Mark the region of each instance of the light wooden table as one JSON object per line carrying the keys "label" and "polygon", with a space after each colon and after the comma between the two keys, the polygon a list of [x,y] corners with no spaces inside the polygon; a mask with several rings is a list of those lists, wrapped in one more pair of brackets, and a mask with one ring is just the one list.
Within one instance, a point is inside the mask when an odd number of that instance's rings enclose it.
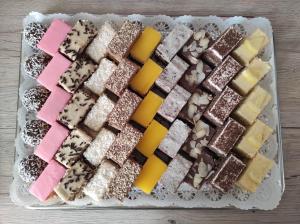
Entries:
{"label": "light wooden table", "polygon": [[[257,0],[229,1],[201,0],[149,1],[134,0],[114,1],[110,0],[102,1],[78,0],[74,1],[44,0],[37,1],[21,0],[0,0],[0,7],[0,150],[0,223],[74,223],[146,223],[229,223],[252,223],[256,222],[269,223],[300,223],[300,128],[300,15],[300,1],[274,0]],[[269,18],[273,24],[277,51],[277,62],[280,104],[281,108],[281,116],[283,131],[283,146],[285,158],[286,191],[278,208],[272,211],[242,211],[234,209],[212,210],[207,209],[195,210],[106,210],[46,211],[39,211],[27,210],[13,205],[9,199],[8,189],[12,179],[11,174],[13,163],[16,116],[20,53],[20,44],[22,20],[30,11],[38,11],[45,13],[63,12],[67,13],[86,12],[98,14],[111,12],[123,14],[139,13],[144,14],[156,14],[179,15],[187,14],[196,15],[209,15],[230,16],[234,15],[253,16],[264,16]]]}

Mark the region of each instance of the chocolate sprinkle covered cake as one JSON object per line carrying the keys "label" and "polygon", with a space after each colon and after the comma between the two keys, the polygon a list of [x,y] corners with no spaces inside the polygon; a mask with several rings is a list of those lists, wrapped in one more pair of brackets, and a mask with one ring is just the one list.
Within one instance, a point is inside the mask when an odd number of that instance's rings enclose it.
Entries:
{"label": "chocolate sprinkle covered cake", "polygon": [[34,23],[30,23],[25,27],[24,32],[24,36],[25,40],[28,44],[30,46],[34,48],[37,48],[37,45],[40,40],[41,40],[47,29],[44,25],[38,23],[32,22]]}
{"label": "chocolate sprinkle covered cake", "polygon": [[47,165],[47,163],[35,155],[29,155],[21,160],[18,165],[18,171],[20,176],[25,182],[29,183],[36,180],[45,168]]}
{"label": "chocolate sprinkle covered cake", "polygon": [[26,76],[33,78],[33,79],[37,79],[37,78],[41,73],[50,61],[50,57],[48,55],[41,53],[34,53],[25,60],[24,68]]}
{"label": "chocolate sprinkle covered cake", "polygon": [[23,138],[24,143],[29,145],[32,146],[37,146],[46,134],[50,128],[50,125],[40,120],[34,120],[26,122],[26,123],[22,130],[21,135],[22,140]]}
{"label": "chocolate sprinkle covered cake", "polygon": [[49,96],[50,95],[50,91],[49,91],[45,88],[41,86],[37,86],[29,89],[25,90],[21,98],[22,103],[25,108],[29,111],[33,111],[35,112],[39,111],[39,110],[45,102]]}

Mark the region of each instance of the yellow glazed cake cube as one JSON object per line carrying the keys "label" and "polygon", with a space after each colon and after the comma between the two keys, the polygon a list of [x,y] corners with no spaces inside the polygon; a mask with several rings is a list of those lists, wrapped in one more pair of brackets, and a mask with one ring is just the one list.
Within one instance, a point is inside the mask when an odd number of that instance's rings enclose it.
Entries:
{"label": "yellow glazed cake cube", "polygon": [[244,65],[248,65],[251,60],[267,45],[269,41],[268,37],[262,30],[258,29],[256,29],[250,36],[243,41],[243,42],[233,53]]}
{"label": "yellow glazed cake cube", "polygon": [[243,137],[236,147],[236,150],[243,155],[248,158],[253,158],[264,143],[271,135],[273,131],[274,130],[260,120],[256,120],[252,126],[248,129]]}
{"label": "yellow glazed cake cube", "polygon": [[147,127],[153,119],[156,113],[163,102],[163,98],[151,91],[149,91],[149,92],[139,105],[134,113],[131,118],[131,119],[144,127]]}
{"label": "yellow glazed cake cube", "polygon": [[151,155],[147,160],[142,169],[142,170],[137,178],[133,184],[147,194],[150,194],[153,189],[160,178],[167,168],[167,166],[164,162],[154,155]]}
{"label": "yellow glazed cake cube", "polygon": [[271,95],[264,89],[258,85],[253,90],[247,97],[239,106],[235,112],[234,113],[234,114],[240,121],[246,125],[251,125],[255,121],[258,116],[263,110],[269,102],[271,99]]}
{"label": "yellow glazed cake cube", "polygon": [[258,28],[247,38],[250,42],[253,47],[259,52],[268,44],[269,40],[268,36],[262,30]]}
{"label": "yellow glazed cake cube", "polygon": [[274,161],[267,158],[261,154],[257,154],[248,164],[247,167],[243,173],[240,177],[236,184],[241,188],[251,192],[255,192],[257,188],[261,183],[264,178],[274,165]]}
{"label": "yellow glazed cake cube", "polygon": [[168,131],[169,130],[155,120],[153,120],[148,127],[144,133],[143,137],[142,138],[136,147],[139,151],[140,152],[147,157],[151,156],[159,145],[166,135]]}
{"label": "yellow glazed cake cube", "polygon": [[137,92],[142,95],[144,95],[147,93],[161,73],[162,73],[163,69],[151,59],[148,59],[144,65],[142,67],[135,75],[131,81],[130,83],[130,87]]}
{"label": "yellow glazed cake cube", "polygon": [[136,60],[143,64],[152,54],[154,50],[155,50],[161,39],[161,35],[158,31],[151,27],[146,27],[138,39],[133,46],[130,52],[131,56]]}
{"label": "yellow glazed cake cube", "polygon": [[258,58],[254,58],[249,65],[249,66],[244,69],[233,79],[232,84],[235,89],[240,93],[243,95],[247,95],[251,89],[253,89],[256,84],[271,70],[271,67],[269,63],[262,60]]}
{"label": "yellow glazed cake cube", "polygon": [[245,65],[248,65],[252,58],[256,56],[258,53],[258,51],[253,47],[248,39],[245,39],[241,45],[235,50],[233,51],[234,57],[235,55],[237,59]]}

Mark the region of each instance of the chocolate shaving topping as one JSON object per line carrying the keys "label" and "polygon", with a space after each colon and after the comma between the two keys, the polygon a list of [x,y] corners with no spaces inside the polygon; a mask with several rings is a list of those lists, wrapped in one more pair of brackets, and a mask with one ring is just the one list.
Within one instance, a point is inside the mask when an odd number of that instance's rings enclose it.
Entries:
{"label": "chocolate shaving topping", "polygon": [[47,163],[38,157],[34,155],[29,155],[21,160],[18,165],[18,171],[21,178],[23,180],[28,183],[30,183],[36,180],[40,175],[47,165]]}
{"label": "chocolate shaving topping", "polygon": [[34,53],[26,59],[25,60],[24,66],[25,74],[31,78],[35,79],[39,78],[38,77],[45,68],[49,62],[51,58],[47,55],[42,53]]}
{"label": "chocolate shaving topping", "polygon": [[25,27],[24,32],[24,38],[28,45],[34,48],[37,48],[37,45],[42,38],[45,33],[47,29],[44,25],[38,23],[32,22],[34,23],[30,23]]}
{"label": "chocolate shaving topping", "polygon": [[21,98],[22,103],[25,108],[29,111],[33,111],[35,112],[39,111],[49,96],[50,95],[50,91],[49,91],[45,88],[41,86],[36,86],[29,89],[25,90]]}
{"label": "chocolate shaving topping", "polygon": [[31,146],[35,146],[39,145],[42,139],[46,134],[50,128],[50,125],[40,120],[33,120],[26,122],[24,127],[22,129],[21,133],[21,137],[25,144],[27,144]]}

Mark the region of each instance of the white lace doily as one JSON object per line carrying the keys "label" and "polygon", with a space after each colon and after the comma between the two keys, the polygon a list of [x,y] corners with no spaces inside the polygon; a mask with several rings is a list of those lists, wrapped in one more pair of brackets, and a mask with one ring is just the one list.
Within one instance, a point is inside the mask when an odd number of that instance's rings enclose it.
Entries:
{"label": "white lace doily", "polygon": [[[265,122],[276,130],[273,135],[263,147],[260,152],[268,157],[275,160],[276,164],[272,170],[255,193],[248,193],[236,188],[224,195],[208,186],[203,191],[198,191],[186,184],[182,185],[177,193],[171,194],[166,193],[163,188],[158,185],[151,195],[146,195],[137,189],[133,189],[128,198],[123,203],[115,200],[104,200],[97,203],[86,197],[67,204],[62,203],[58,198],[52,198],[45,203],[40,202],[28,193],[28,186],[19,178],[16,167],[14,167],[14,178],[11,188],[10,194],[12,199],[16,204],[28,207],[37,208],[71,208],[75,206],[84,208],[99,207],[168,207],[197,208],[204,207],[219,208],[229,206],[233,206],[242,209],[251,209],[253,208],[266,210],[275,208],[278,204],[284,190],[284,183],[281,142],[281,138],[276,87],[276,72],[272,28],[268,19],[264,18],[253,18],[249,19],[242,17],[221,18],[216,16],[200,17],[187,16],[171,17],[160,15],[155,16],[129,15],[127,18],[135,22],[153,26],[165,35],[173,28],[176,23],[181,23],[185,24],[195,31],[201,29],[205,29],[215,38],[229,26],[234,25],[244,33],[249,34],[258,27],[267,33],[271,41],[262,54],[260,55],[264,60],[269,61],[273,68],[271,71],[260,84],[272,94],[273,99],[266,109],[259,117]],[[71,16],[63,14],[57,14],[45,15],[35,12],[31,12],[24,20],[24,26],[29,23],[35,21],[45,24],[49,24],[54,18],[60,18],[72,24],[79,19],[87,19],[92,21],[99,27],[108,19],[120,24],[126,17],[112,14],[100,15],[93,15],[85,13],[81,13]],[[26,146],[20,138],[20,128],[26,120],[35,119],[35,114],[26,113],[26,111],[19,102],[18,119],[18,125],[17,135],[15,143],[16,147],[16,163],[25,156],[33,152],[33,148]],[[31,55],[33,50],[28,45],[23,42],[22,44],[21,69],[19,94],[21,95],[25,90],[32,86],[37,85],[37,83],[31,79],[24,76],[24,70],[23,65],[25,57]]]}

